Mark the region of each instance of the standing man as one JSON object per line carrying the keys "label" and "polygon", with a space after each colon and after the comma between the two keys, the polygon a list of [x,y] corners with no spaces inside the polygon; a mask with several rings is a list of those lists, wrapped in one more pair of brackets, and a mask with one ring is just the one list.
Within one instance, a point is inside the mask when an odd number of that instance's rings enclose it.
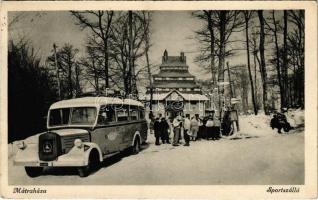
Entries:
{"label": "standing man", "polygon": [[165,118],[163,118],[165,117],[161,118],[160,123],[160,130],[162,143],[165,144],[165,143],[170,144],[169,139],[168,131],[169,127],[169,125]]}
{"label": "standing man", "polygon": [[184,138],[185,142],[184,146],[190,146],[189,141],[190,143],[190,138],[189,133],[191,126],[190,116],[191,115],[187,114],[185,119],[184,120]]}
{"label": "standing man", "polygon": [[160,140],[160,122],[158,116],[155,120],[154,125],[154,129],[155,139],[156,137],[155,145],[160,145],[159,138]]}
{"label": "standing man", "polygon": [[171,145],[175,146],[179,146],[178,143],[178,142],[180,135],[182,123],[181,118],[181,116],[176,116],[174,119],[172,124],[174,132],[173,144]]}

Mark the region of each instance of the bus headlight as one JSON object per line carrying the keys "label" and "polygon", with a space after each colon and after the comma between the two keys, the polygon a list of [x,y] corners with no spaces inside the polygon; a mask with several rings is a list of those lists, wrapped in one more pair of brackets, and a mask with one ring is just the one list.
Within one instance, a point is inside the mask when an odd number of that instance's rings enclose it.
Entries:
{"label": "bus headlight", "polygon": [[27,145],[26,145],[24,141],[18,141],[16,145],[17,145],[18,148],[22,150],[25,149]]}
{"label": "bus headlight", "polygon": [[74,144],[77,148],[81,148],[82,146],[82,140],[80,139],[76,139],[74,140]]}

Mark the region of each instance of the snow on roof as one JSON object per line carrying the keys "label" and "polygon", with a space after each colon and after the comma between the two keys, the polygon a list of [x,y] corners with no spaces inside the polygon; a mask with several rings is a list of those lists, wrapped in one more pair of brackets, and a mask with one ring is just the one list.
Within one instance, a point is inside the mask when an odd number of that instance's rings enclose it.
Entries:
{"label": "snow on roof", "polygon": [[81,97],[83,98],[78,98],[66,100],[59,101],[55,103],[53,103],[50,107],[50,109],[64,108],[71,107],[96,107],[101,105],[110,104],[116,104],[123,105],[121,104],[137,106],[143,107],[144,106],[141,102],[131,99],[122,99],[114,97]]}
{"label": "snow on roof", "polygon": [[206,101],[210,100],[204,95],[198,94],[187,94],[181,93],[181,95],[186,99],[184,100],[199,101]]}
{"label": "snow on roof", "polygon": [[[155,93],[153,95],[153,100],[163,100],[168,97],[171,93],[175,92],[179,94],[181,96],[187,101],[206,101],[210,100],[204,95],[198,94],[192,94],[182,93],[176,90],[173,90],[167,93],[159,93],[161,94]],[[150,94],[147,94],[145,97],[146,100],[150,100]]]}

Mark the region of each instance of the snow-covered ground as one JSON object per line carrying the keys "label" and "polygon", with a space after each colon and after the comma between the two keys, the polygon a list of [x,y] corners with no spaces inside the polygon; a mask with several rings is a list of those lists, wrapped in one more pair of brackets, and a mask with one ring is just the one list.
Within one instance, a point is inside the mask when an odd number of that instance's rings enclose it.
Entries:
{"label": "snow-covered ground", "polygon": [[[298,123],[299,128],[291,131],[287,134],[277,134],[277,130],[272,130],[269,126],[269,122],[270,118],[264,115],[253,116],[240,116],[240,125],[241,131],[230,137],[223,138],[217,141],[208,141],[204,140],[192,142],[190,147],[180,146],[176,147],[166,144],[155,146],[153,134],[149,136],[148,144],[143,147],[144,148],[138,155],[124,156],[119,155],[107,160],[103,163],[103,167],[98,171],[85,178],[77,177],[76,170],[70,169],[51,169],[46,171],[43,176],[35,178],[29,178],[25,173],[23,167],[17,166],[13,166],[12,161],[14,153],[9,158],[9,184],[30,185],[48,184],[53,185],[83,185],[138,184],[158,184],[162,185],[183,184],[244,184],[289,184],[304,184],[304,128]],[[294,118],[304,116],[302,111],[295,111]]]}

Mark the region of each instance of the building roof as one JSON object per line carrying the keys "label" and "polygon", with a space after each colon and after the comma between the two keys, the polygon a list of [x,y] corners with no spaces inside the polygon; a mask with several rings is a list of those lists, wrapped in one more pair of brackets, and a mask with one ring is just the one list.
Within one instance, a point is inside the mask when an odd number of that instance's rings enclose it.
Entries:
{"label": "building roof", "polygon": [[199,86],[193,81],[194,82],[180,81],[156,81],[158,82],[154,82],[153,87],[156,88],[192,88],[190,89],[195,88],[199,88]]}
{"label": "building roof", "polygon": [[65,100],[59,101],[55,103],[53,103],[50,107],[50,109],[64,108],[73,107],[97,107],[101,105],[110,104],[129,105],[137,106],[141,107],[145,106],[140,102],[132,99],[122,99],[114,97],[81,97],[83,98],[78,98]]}
{"label": "building roof", "polygon": [[183,72],[182,70],[182,72],[178,71],[180,72],[172,71],[161,71],[157,74],[154,74],[153,77],[195,77],[195,76],[191,74],[187,71]]}
{"label": "building roof", "polygon": [[[176,90],[172,90],[172,91],[165,93],[159,93],[161,94],[154,93],[153,95],[153,99],[154,101],[158,101],[166,99],[168,96],[174,92],[175,92],[181,96],[184,100],[189,101],[206,101],[210,100],[204,95],[198,94],[192,94],[182,93]],[[145,100],[149,101],[150,99],[150,94],[148,94],[145,96]]]}

